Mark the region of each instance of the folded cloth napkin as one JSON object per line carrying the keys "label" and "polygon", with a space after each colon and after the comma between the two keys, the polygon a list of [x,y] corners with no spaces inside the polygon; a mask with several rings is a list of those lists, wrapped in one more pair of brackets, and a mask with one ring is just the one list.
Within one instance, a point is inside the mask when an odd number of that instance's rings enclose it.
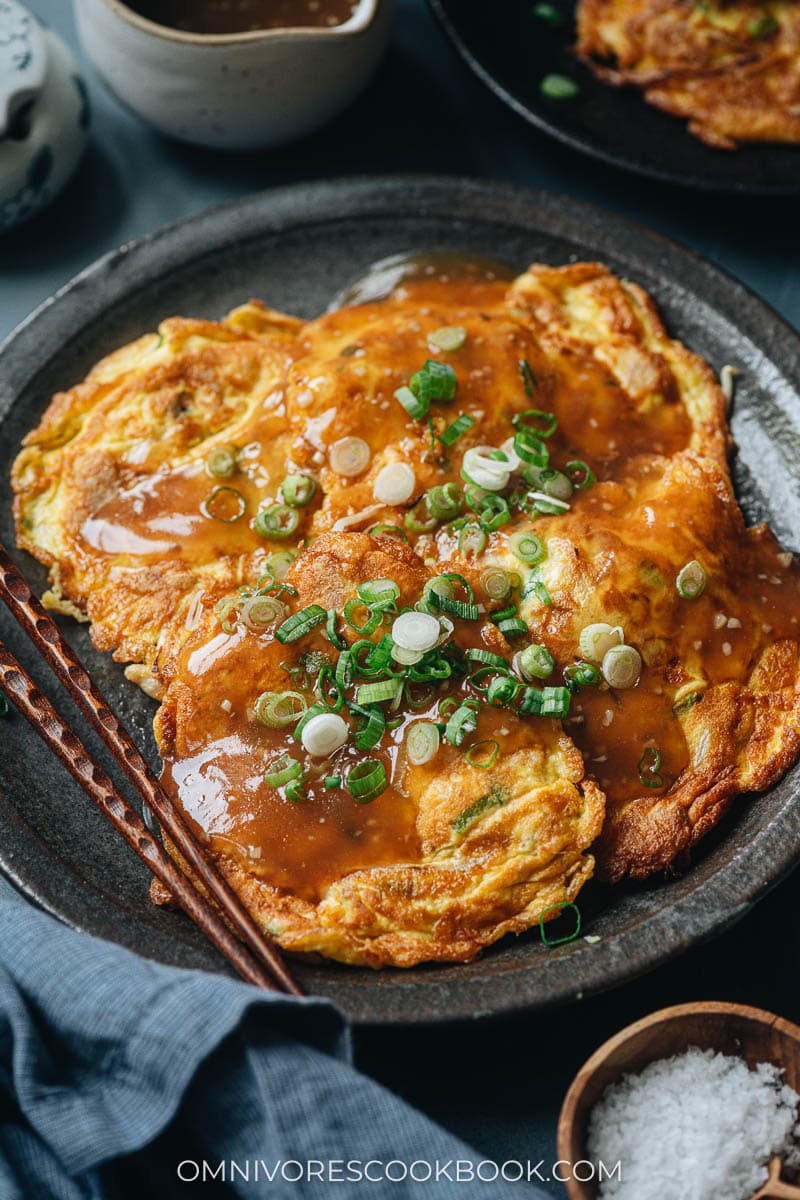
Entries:
{"label": "folded cloth napkin", "polygon": [[227,977],[166,967],[140,958],[118,946],[71,931],[35,909],[4,884],[0,888],[0,1197],[4,1200],[84,1200],[183,1196],[269,1198],[366,1195],[375,1200],[454,1196],[462,1200],[543,1197],[545,1193],[526,1182],[492,1180],[493,1167],[477,1153],[352,1067],[347,1026],[335,1007],[323,1000],[279,998]]}

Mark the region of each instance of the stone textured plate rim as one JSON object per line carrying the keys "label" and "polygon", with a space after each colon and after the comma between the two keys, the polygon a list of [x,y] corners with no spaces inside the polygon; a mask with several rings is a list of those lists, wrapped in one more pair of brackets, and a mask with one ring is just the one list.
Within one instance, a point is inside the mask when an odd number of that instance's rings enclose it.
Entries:
{"label": "stone textured plate rim", "polygon": [[593,143],[590,138],[574,135],[521,100],[495,75],[481,61],[468,46],[442,0],[427,0],[428,6],[459,56],[480,80],[505,104],[535,128],[565,145],[577,153],[590,156],[608,165],[649,179],[692,190],[713,194],[779,196],[790,196],[800,194],[800,174],[795,182],[765,183],[741,181],[734,184],[699,175],[684,176],[677,171],[637,162],[627,158],[622,151],[618,154]]}
{"label": "stone textured plate rim", "polygon": [[[450,177],[402,176],[364,177],[294,185],[238,199],[187,217],[124,245],[98,259],[37,308],[1,344],[0,421],[20,391],[60,351],[65,342],[99,314],[147,289],[174,267],[270,233],[356,217],[384,218],[394,215],[448,217],[456,210],[465,221],[560,237],[579,246],[582,242],[628,262],[641,279],[671,279],[738,329],[800,391],[800,336],[784,319],[728,273],[659,234],[593,206],[521,186]],[[492,1017],[514,1012],[539,1011],[623,984],[728,928],[793,869],[800,844],[800,807],[796,785],[788,802],[732,858],[671,903],[603,939],[603,951],[579,941],[528,963],[485,958],[471,964],[422,967],[406,972],[387,969],[354,986],[348,969],[334,965],[321,968],[331,985],[323,989],[357,1025],[429,1023]],[[17,856],[0,843],[0,869],[24,894],[69,925],[91,933],[91,923],[77,916],[77,902],[43,900]],[[105,284],[93,294],[92,284],[100,278]],[[49,356],[41,356],[42,345],[52,347]],[[444,970],[451,977],[435,979]]]}

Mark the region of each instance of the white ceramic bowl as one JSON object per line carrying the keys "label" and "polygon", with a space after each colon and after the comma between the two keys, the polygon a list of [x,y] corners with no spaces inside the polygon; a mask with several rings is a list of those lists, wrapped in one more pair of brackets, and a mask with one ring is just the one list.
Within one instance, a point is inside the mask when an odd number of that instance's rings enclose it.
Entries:
{"label": "white ceramic bowl", "polygon": [[76,18],[84,49],[104,82],[124,104],[162,132],[188,142],[232,150],[248,150],[277,145],[310,132],[339,113],[358,94],[373,73],[388,37],[394,0],[361,0],[350,20],[337,27],[268,30],[226,35],[203,35],[183,32],[146,20],[119,0],[75,0]]}

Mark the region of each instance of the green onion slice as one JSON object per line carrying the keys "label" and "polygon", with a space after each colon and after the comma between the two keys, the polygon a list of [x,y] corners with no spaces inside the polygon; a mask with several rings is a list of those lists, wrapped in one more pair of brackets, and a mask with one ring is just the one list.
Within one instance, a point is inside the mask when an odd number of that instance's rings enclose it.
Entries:
{"label": "green onion slice", "polygon": [[428,511],[438,520],[449,520],[457,517],[464,507],[464,496],[460,488],[453,481],[445,484],[433,487],[427,494],[426,498]]}
{"label": "green onion slice", "polygon": [[439,439],[442,444],[446,446],[450,446],[473,426],[476,422],[474,418],[467,414],[462,413],[439,435]]}
{"label": "green onion slice", "polygon": [[325,714],[330,711],[326,705],[320,702],[315,702],[306,709],[293,732],[293,736],[296,740],[300,741],[302,737],[302,732],[306,725],[316,716]]}
{"label": "green onion slice", "polygon": [[271,787],[282,787],[293,780],[298,779],[302,776],[302,768],[300,763],[285,752],[270,762],[264,776],[265,783]]}
{"label": "green onion slice", "polygon": [[[378,609],[373,609],[360,599],[352,598],[345,603],[344,610],[344,617],[348,624],[357,632],[368,636],[376,630],[382,621],[382,611]],[[366,621],[360,622],[357,616],[361,613],[366,613]]]}
{"label": "green onion slice", "polygon": [[286,787],[286,796],[289,801],[293,803],[304,803],[307,799],[307,793],[302,779],[293,779]]}
{"label": "green onion slice", "polygon": [[571,701],[571,692],[565,687],[545,687],[541,689],[534,687],[525,687],[520,705],[520,713],[548,717],[564,718],[568,715]]}
{"label": "green onion slice", "polygon": [[477,713],[472,703],[464,703],[459,705],[448,719],[444,735],[446,741],[455,746],[461,746],[468,733],[474,732],[477,726]]}
{"label": "green onion slice", "polygon": [[479,742],[470,747],[465,754],[465,759],[470,765],[483,770],[488,770],[494,765],[499,753],[499,744],[496,740],[492,739]]}
{"label": "green onion slice", "polygon": [[538,571],[533,571],[525,582],[522,592],[522,599],[525,600],[531,595],[535,595],[542,605],[552,605],[552,597],[548,589],[540,577]]}
{"label": "green onion slice", "polygon": [[290,537],[297,530],[300,518],[297,511],[285,504],[275,504],[258,512],[254,520],[253,527],[260,536],[269,539],[281,539]]}
{"label": "green onion slice", "polygon": [[477,522],[469,522],[462,527],[459,533],[458,545],[459,553],[465,557],[479,555],[485,548],[488,542],[488,538],[486,533]]}
{"label": "green onion slice", "polygon": [[438,523],[438,519],[430,510],[428,506],[428,498],[426,494],[405,514],[405,523],[407,528],[413,532],[418,533],[431,532]]}
{"label": "green onion slice", "polygon": [[546,467],[549,461],[549,451],[544,441],[530,429],[522,428],[517,431],[514,437],[513,447],[516,454],[522,462],[541,468]]}
{"label": "green onion slice", "polygon": [[536,387],[538,386],[536,378],[527,360],[525,358],[518,360],[518,368],[525,392],[528,397],[532,396]]}
{"label": "green onion slice", "polygon": [[497,627],[502,634],[507,638],[511,638],[519,636],[523,636],[529,632],[528,626],[525,621],[517,617],[508,617],[497,621]]}
{"label": "green onion slice", "polygon": [[256,701],[254,708],[256,717],[261,724],[276,729],[284,728],[296,723],[303,715],[307,709],[308,705],[302,694],[295,691],[273,692],[268,691],[261,694]]}
{"label": "green onion slice", "polygon": [[699,598],[705,589],[707,581],[706,571],[698,560],[690,560],[680,571],[676,580],[676,589],[682,598],[691,600]]}
{"label": "green onion slice", "polygon": [[519,667],[523,675],[529,678],[545,679],[551,674],[555,668],[556,663],[553,655],[544,645],[532,644],[524,649],[520,654],[518,659]]}
{"label": "green onion slice", "polygon": [[517,559],[527,565],[536,565],[545,559],[547,552],[544,542],[533,532],[519,532],[512,535],[509,540],[509,548]]}
{"label": "green onion slice", "polygon": [[368,528],[367,533],[373,537],[382,537],[389,538],[407,543],[408,539],[406,534],[403,529],[396,525],[390,524],[379,523]]}
{"label": "green onion slice", "polygon": [[207,499],[203,501],[200,507],[203,515],[209,518],[225,523],[235,523],[247,512],[247,504],[244,496],[239,490],[228,485],[220,485],[212,490]]}
{"label": "green onion slice", "polygon": [[276,629],[275,636],[282,644],[293,642],[306,635],[319,625],[327,620],[327,611],[319,605],[314,604],[306,607],[298,612],[293,614]]}
{"label": "green onion slice", "polygon": [[330,775],[323,778],[323,786],[325,790],[331,790],[340,788],[342,783],[342,779],[341,775]]}
{"label": "green onion slice", "polygon": [[645,786],[652,789],[663,788],[664,780],[660,772],[662,764],[662,755],[656,746],[646,746],[638,765],[639,780]]}
{"label": "green onion slice", "polygon": [[372,683],[363,684],[358,687],[356,694],[356,702],[360,705],[365,705],[382,702],[388,700],[396,700],[403,687],[403,681],[399,677]]}
{"label": "green onion slice", "polygon": [[577,490],[585,490],[592,486],[596,481],[596,476],[586,462],[582,460],[572,460],[567,462],[564,468],[564,472],[568,477],[573,486]]}
{"label": "green onion slice", "polygon": [[455,396],[457,385],[457,378],[454,369],[448,364],[430,359],[425,362],[422,368],[413,375],[409,381],[410,390],[425,406],[426,413],[431,401],[451,401]]}
{"label": "green onion slice", "polygon": [[207,470],[214,478],[228,478],[234,473],[237,463],[237,456],[235,448],[231,446],[217,446],[209,452],[206,461]]}
{"label": "green onion slice", "polygon": [[286,549],[277,551],[270,555],[266,562],[266,566],[275,581],[279,582],[283,580],[292,564],[297,556],[296,552]]}
{"label": "green onion slice", "polygon": [[531,408],[513,416],[512,423],[517,431],[525,430],[543,439],[550,438],[555,432],[558,426],[558,419],[552,412]]}
{"label": "green onion slice", "polygon": [[488,703],[495,707],[503,707],[512,703],[521,690],[521,683],[510,675],[503,675],[494,677],[489,685],[487,692]]}
{"label": "green onion slice", "polygon": [[403,386],[395,391],[395,397],[413,419],[419,420],[428,415],[430,401],[417,396],[408,386]]}
{"label": "green onion slice", "polygon": [[443,326],[430,333],[428,337],[429,344],[437,350],[445,352],[452,352],[462,348],[467,339],[467,330],[462,326]]}
{"label": "green onion slice", "polygon": [[359,585],[357,589],[359,598],[369,607],[377,606],[381,608],[385,608],[396,601],[400,595],[400,588],[393,580],[386,578],[378,578]]}
{"label": "green onion slice", "polygon": [[368,708],[362,708],[359,704],[358,709],[363,716],[362,721],[354,736],[354,743],[357,749],[364,751],[372,749],[380,742],[385,731],[386,719],[383,710],[376,706]]}
{"label": "green onion slice", "polygon": [[492,600],[497,601],[502,600],[510,594],[512,587],[510,576],[506,571],[500,568],[490,567],[483,571],[481,575],[481,585],[487,597]]}
{"label": "green onion slice", "polygon": [[597,686],[601,678],[601,673],[597,666],[589,662],[579,661],[567,666],[563,672],[566,685],[572,692],[581,687]]}
{"label": "green onion slice", "polygon": [[[552,905],[545,908],[539,916],[539,925],[542,942],[548,947],[552,947],[571,942],[577,939],[581,930],[581,914],[578,906],[573,903],[564,902]],[[548,914],[557,912],[562,913],[572,909],[576,916],[576,924],[574,930],[566,936],[554,939],[548,939],[545,930],[545,919]]]}
{"label": "green onion slice", "polygon": [[360,804],[370,803],[382,793],[388,785],[388,781],[384,765],[380,760],[369,758],[356,764],[348,770],[346,778],[346,785],[354,799]]}
{"label": "green onion slice", "polygon": [[469,661],[479,663],[486,667],[490,667],[505,671],[508,671],[508,664],[504,658],[490,651],[480,648],[468,648],[466,654]]}
{"label": "green onion slice", "polygon": [[546,76],[540,81],[540,92],[549,99],[560,100],[571,99],[578,95],[580,89],[574,81],[562,75],[554,73]]}
{"label": "green onion slice", "polygon": [[310,476],[305,474],[294,474],[286,477],[281,487],[281,493],[285,503],[294,508],[304,507],[310,503],[316,493],[317,487],[316,481]]}
{"label": "green onion slice", "polygon": [[438,752],[441,740],[439,730],[436,725],[430,722],[421,721],[413,724],[408,729],[405,740],[407,756],[412,765],[422,765],[432,760]]}

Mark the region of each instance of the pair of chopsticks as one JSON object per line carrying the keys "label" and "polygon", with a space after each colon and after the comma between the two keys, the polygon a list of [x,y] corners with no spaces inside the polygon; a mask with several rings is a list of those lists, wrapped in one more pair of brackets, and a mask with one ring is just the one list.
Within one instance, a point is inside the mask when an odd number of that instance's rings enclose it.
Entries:
{"label": "pair of chopsticks", "polygon": [[[220,907],[227,924],[190,878],[179,869],[133,807],[127,801],[5,645],[0,640],[0,682],[10,700],[123,838],[245,980],[265,989],[282,991],[296,996],[304,994],[276,949],[265,937],[222,875],[208,862],[201,847],[171,797],[165,792],[134,742],[101,693],[2,545],[0,545],[0,598],[50,666],[146,804],[153,811],[179,851]],[[231,932],[231,926],[243,941]]]}

